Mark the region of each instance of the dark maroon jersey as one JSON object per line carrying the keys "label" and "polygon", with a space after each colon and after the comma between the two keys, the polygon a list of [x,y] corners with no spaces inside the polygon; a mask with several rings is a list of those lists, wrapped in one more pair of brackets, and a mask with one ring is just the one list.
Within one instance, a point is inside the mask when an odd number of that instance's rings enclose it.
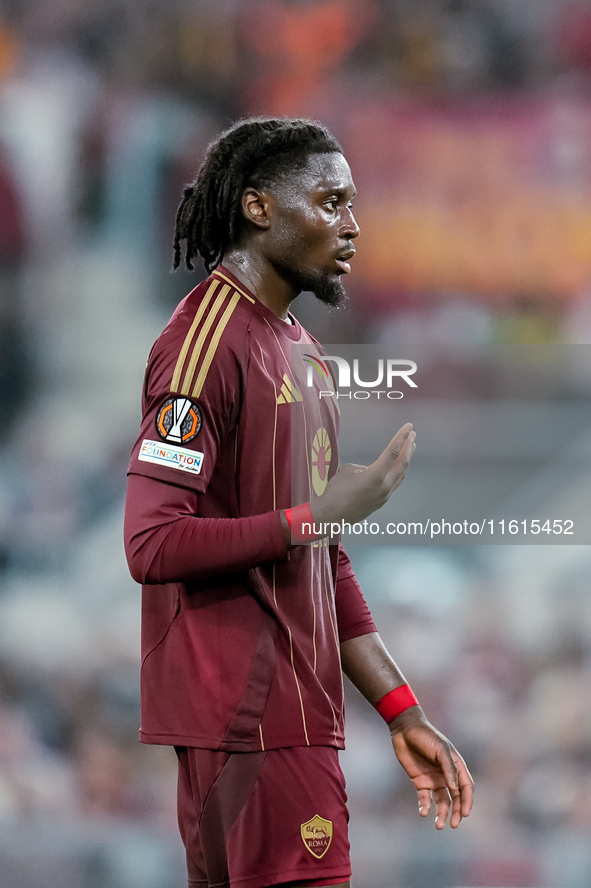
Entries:
{"label": "dark maroon jersey", "polygon": [[318,344],[293,317],[290,325],[266,308],[221,266],[182,302],[151,351],[145,376],[142,429],[132,452],[126,519],[126,544],[133,575],[144,581],[142,605],[142,723],[140,735],[144,742],[248,751],[299,745],[343,745],[343,694],[338,641],[376,630],[342,548],[321,542],[285,550],[278,511],[320,495],[338,465],[336,399],[318,397],[328,383],[313,372],[314,387],[307,386],[307,361],[323,354]]}

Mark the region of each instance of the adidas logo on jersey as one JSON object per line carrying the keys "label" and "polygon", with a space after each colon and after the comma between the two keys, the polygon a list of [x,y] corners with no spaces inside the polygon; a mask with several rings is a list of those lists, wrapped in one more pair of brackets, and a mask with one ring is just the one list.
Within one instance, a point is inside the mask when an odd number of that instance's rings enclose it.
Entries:
{"label": "adidas logo on jersey", "polygon": [[280,392],[276,400],[277,404],[291,403],[303,400],[302,396],[287,374],[284,374]]}

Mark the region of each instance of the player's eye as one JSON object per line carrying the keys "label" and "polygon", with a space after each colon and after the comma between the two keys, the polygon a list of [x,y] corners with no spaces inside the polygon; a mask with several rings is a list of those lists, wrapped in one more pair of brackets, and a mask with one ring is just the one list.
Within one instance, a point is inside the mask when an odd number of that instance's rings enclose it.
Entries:
{"label": "player's eye", "polygon": [[334,197],[324,201],[323,204],[328,210],[332,212],[336,211],[338,204],[338,198]]}

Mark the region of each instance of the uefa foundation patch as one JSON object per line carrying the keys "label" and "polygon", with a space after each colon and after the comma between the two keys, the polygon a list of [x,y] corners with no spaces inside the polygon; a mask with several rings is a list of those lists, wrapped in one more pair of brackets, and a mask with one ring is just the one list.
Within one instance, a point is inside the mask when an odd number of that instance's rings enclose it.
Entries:
{"label": "uefa foundation patch", "polygon": [[305,823],[301,825],[301,833],[302,839],[306,847],[310,852],[314,856],[319,859],[325,855],[329,848],[332,840],[333,830],[333,826],[332,822],[323,818],[318,815],[316,815]]}
{"label": "uefa foundation patch", "polygon": [[138,460],[176,469],[194,474],[200,474],[205,454],[184,448],[161,444],[160,442],[143,439],[138,456]]}
{"label": "uefa foundation patch", "polygon": [[195,438],[201,428],[202,418],[198,405],[188,398],[182,397],[171,397],[166,399],[159,409],[156,419],[156,429],[160,437],[169,444],[186,444]]}

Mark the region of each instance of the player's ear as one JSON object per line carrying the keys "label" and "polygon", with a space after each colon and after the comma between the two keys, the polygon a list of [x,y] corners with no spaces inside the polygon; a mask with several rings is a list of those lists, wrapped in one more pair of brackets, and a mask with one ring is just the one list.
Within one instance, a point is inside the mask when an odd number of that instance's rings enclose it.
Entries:
{"label": "player's ear", "polygon": [[268,228],[270,223],[269,216],[269,198],[267,193],[256,189],[250,186],[243,192],[241,205],[243,217],[260,228]]}

